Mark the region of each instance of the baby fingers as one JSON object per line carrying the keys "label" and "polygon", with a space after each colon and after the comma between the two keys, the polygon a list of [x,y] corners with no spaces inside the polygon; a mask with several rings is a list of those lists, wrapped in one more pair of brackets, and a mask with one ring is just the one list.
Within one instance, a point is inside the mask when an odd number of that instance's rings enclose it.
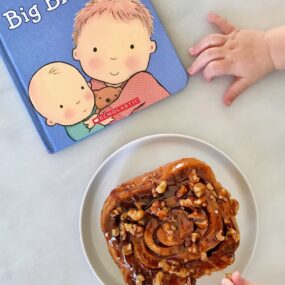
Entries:
{"label": "baby fingers", "polygon": [[221,285],[235,285],[233,282],[228,279],[224,278],[221,283],[223,284]]}
{"label": "baby fingers", "polygon": [[203,74],[204,78],[208,81],[212,80],[215,76],[216,77],[224,75],[228,75],[231,74],[231,67],[229,63],[225,60],[224,59],[222,60],[218,60],[210,62],[205,68]]}
{"label": "baby fingers", "polygon": [[[247,88],[249,88],[252,83],[247,80],[248,79],[242,78],[236,78],[232,85],[231,85],[225,93],[224,98],[224,104],[229,107],[237,97],[241,95]],[[239,274],[240,273],[234,273],[232,279],[236,285],[246,285],[245,281],[243,280]]]}
{"label": "baby fingers", "polygon": [[207,49],[213,47],[223,46],[225,43],[227,39],[227,36],[219,34],[213,34],[209,35],[203,39],[196,45],[189,49],[190,54],[194,56],[196,56],[198,55]]}
{"label": "baby fingers", "polygon": [[224,57],[224,52],[222,48],[215,47],[206,50],[200,54],[197,58],[192,64],[192,65],[188,70],[189,74],[192,75],[196,74],[197,73],[207,65],[211,62],[215,60],[223,59]]}
{"label": "baby fingers", "polygon": [[229,34],[233,32],[233,31],[237,29],[229,22],[224,18],[214,13],[209,13],[208,16],[208,20],[209,22],[214,24],[215,25],[225,34]]}

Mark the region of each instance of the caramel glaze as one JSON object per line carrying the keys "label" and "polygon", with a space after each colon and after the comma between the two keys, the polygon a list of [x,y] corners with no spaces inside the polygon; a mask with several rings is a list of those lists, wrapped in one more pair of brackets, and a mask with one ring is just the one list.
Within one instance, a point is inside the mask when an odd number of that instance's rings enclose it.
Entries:
{"label": "caramel glaze", "polygon": [[[125,183],[113,190],[107,199],[102,210],[101,221],[101,227],[107,241],[109,250],[114,260],[120,268],[123,274],[125,282],[129,285],[135,285],[138,274],[144,277],[142,284],[147,285],[153,285],[155,277],[158,272],[163,272],[163,279],[161,285],[174,285],[195,284],[197,279],[206,274],[210,274],[218,269],[222,270],[234,262],[234,254],[239,245],[239,230],[235,218],[238,207],[238,202],[230,198],[230,194],[217,181],[214,174],[209,166],[203,162],[193,158],[186,158],[166,165],[144,175],[133,179]],[[194,204],[188,207],[182,207],[180,203],[181,199],[199,200],[189,185],[189,175],[195,171],[200,180],[204,185],[211,184],[214,189],[206,189],[201,198],[205,202],[201,205]],[[138,201],[144,213],[143,221],[133,221],[129,216],[122,222],[119,214],[116,218],[112,213],[115,209],[120,209],[122,213],[126,213],[131,209],[136,209]],[[144,228],[143,235],[138,236],[127,232],[125,238],[121,236],[113,236],[112,230],[120,228],[125,223],[134,224]],[[162,218],[153,213],[152,205],[156,201],[163,202],[166,209],[166,215]],[[156,188],[163,181],[167,181],[166,191],[162,194],[153,194]],[[128,244],[132,244],[132,254],[125,256],[122,252],[122,247]],[[183,184],[188,192],[182,197],[177,197],[178,191]],[[206,227],[198,226],[201,221],[207,223]],[[198,234],[197,240],[191,238],[193,233]],[[173,228],[169,239],[169,224]],[[161,262],[167,263],[162,267]],[[232,232],[237,233],[232,236]]]}

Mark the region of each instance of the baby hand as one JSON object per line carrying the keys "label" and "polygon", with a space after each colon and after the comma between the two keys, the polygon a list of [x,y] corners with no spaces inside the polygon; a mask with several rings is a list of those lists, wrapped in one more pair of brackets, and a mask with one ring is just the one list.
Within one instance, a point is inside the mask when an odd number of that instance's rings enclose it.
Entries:
{"label": "baby hand", "polygon": [[94,121],[98,116],[99,115],[95,115],[93,116],[88,120],[83,123],[87,126],[88,129],[92,129],[95,125],[97,123],[94,123]]}
{"label": "baby hand", "polygon": [[215,77],[223,75],[235,75],[235,80],[225,93],[224,98],[225,105],[230,106],[235,99],[245,90],[266,75],[274,70],[274,65],[270,55],[268,43],[266,39],[266,33],[258,30],[239,30],[220,16],[211,13],[207,16],[209,21],[221,29],[222,33],[212,34],[204,38],[196,45],[190,48],[190,54],[197,57],[188,71],[192,76],[202,70],[205,79],[209,81]]}
{"label": "baby hand", "polygon": [[114,121],[114,118],[109,118],[99,123],[102,124],[104,126],[108,125],[109,124]]}
{"label": "baby hand", "polygon": [[258,285],[254,283],[246,280],[243,278],[241,276],[239,272],[234,272],[232,276],[232,279],[230,280],[226,278],[221,281],[222,285]]}

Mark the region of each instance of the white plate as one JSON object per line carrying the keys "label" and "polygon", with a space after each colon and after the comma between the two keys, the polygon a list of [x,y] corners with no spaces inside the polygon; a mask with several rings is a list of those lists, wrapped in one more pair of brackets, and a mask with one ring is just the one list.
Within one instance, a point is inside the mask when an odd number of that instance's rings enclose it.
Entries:
{"label": "white plate", "polygon": [[[198,139],[192,137],[180,135],[170,135],[156,135],[142,138],[125,145],[110,156],[99,168],[94,175],[86,191],[81,210],[80,228],[82,245],[89,264],[92,270],[100,281],[106,285],[123,285],[125,284],[119,270],[112,259],[108,251],[105,239],[101,231],[100,224],[100,218],[101,210],[105,201],[111,190],[123,182],[172,161],[186,157],[194,157],[204,161],[211,166],[218,180],[225,187],[229,189],[233,197],[237,198],[240,203],[240,208],[238,216],[238,223],[240,227],[241,235],[241,243],[236,256],[236,260],[233,266],[226,270],[229,272],[236,269],[244,272],[250,262],[255,249],[258,233],[258,213],[254,196],[247,179],[238,166],[224,153],[215,147]],[[204,277],[198,281],[198,285],[218,285],[223,275],[220,273],[216,273],[211,276]]]}

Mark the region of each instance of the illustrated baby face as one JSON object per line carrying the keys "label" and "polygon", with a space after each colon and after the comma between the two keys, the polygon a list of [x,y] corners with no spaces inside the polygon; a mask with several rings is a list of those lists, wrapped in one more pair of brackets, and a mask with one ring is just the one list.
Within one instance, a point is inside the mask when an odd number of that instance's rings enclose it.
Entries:
{"label": "illustrated baby face", "polygon": [[83,76],[79,72],[77,69],[70,65],[60,62],[49,64],[40,69],[33,77],[30,83],[29,89],[29,93],[31,101],[36,110],[44,117],[47,119],[47,124],[50,126],[57,124],[65,126],[70,126],[78,123],[90,116],[93,110],[95,102],[94,95]]}
{"label": "illustrated baby face", "polygon": [[149,31],[139,19],[133,19],[129,21],[122,21],[114,18],[108,14],[104,14],[99,16],[97,15],[89,19],[83,28],[78,38],[77,46],[73,52],[74,59],[79,60],[84,71],[89,77],[111,84],[116,85],[126,81],[135,74],[139,72],[147,69],[151,54],[156,51],[156,43],[150,39]]}

